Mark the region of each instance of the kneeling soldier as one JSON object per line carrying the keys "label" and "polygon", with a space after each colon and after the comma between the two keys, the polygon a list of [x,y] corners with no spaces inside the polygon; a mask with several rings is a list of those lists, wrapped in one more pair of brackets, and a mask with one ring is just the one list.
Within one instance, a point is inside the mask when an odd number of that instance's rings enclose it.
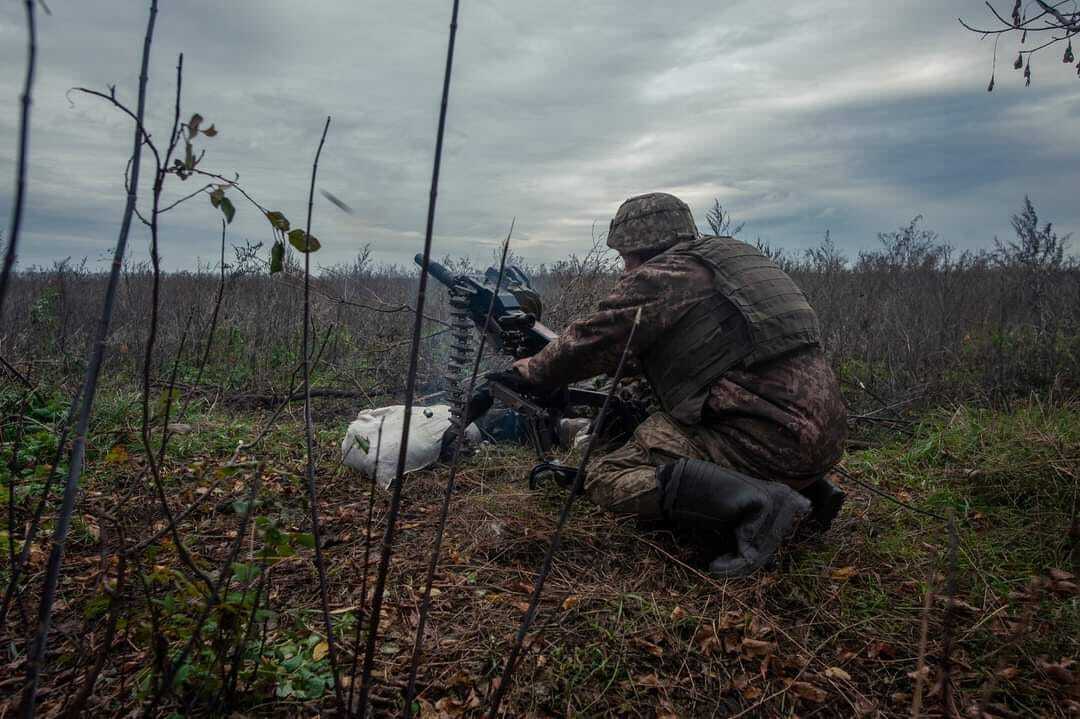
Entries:
{"label": "kneeling soldier", "polygon": [[514,368],[529,384],[554,387],[615,371],[639,307],[643,315],[629,351],[640,371],[649,381],[663,410],[648,417],[625,445],[596,460],[588,469],[585,491],[595,503],[611,511],[633,513],[647,519],[666,519],[687,527],[724,530],[733,533],[737,549],[714,558],[709,570],[720,576],[739,576],[769,563],[784,537],[804,515],[826,530],[845,498],[824,476],[840,457],[847,430],[846,409],[835,377],[824,356],[816,314],[792,279],[758,249],[729,237],[700,236],[688,206],[672,194],[652,193],[627,199],[611,222],[606,243],[621,254],[626,269],[595,314],[572,323],[540,353],[515,363]]}

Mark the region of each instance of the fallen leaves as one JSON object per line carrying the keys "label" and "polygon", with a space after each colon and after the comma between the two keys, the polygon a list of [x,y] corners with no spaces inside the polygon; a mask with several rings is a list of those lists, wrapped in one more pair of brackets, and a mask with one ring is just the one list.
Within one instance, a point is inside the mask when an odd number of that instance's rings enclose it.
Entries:
{"label": "fallen leaves", "polygon": [[468,711],[477,709],[481,706],[481,702],[475,690],[471,690],[467,698],[463,700],[450,696],[446,696],[436,701],[433,707],[428,703],[430,714],[425,714],[423,710],[428,709],[421,703],[421,719],[451,719],[462,716]]}
{"label": "fallen leaves", "polygon": [[896,647],[884,641],[874,641],[869,644],[867,648],[867,656],[871,659],[894,659],[897,655]]}
{"label": "fallen leaves", "polygon": [[129,461],[129,454],[124,446],[117,444],[110,449],[105,458],[106,463],[111,464],[123,464]]}
{"label": "fallen leaves", "polygon": [[629,690],[635,687],[643,687],[658,690],[664,688],[664,684],[656,673],[649,673],[640,675],[632,676],[630,680],[624,681],[621,684],[623,688]]}
{"label": "fallen leaves", "polygon": [[857,574],[857,569],[853,566],[844,566],[846,567],[835,568],[830,571],[829,575],[832,580],[841,582],[848,581]]}
{"label": "fallen leaves", "polygon": [[638,676],[633,679],[634,683],[643,686],[655,689],[660,689],[663,685],[658,675],[654,673]]}
{"label": "fallen leaves", "polygon": [[663,648],[656,644],[641,638],[631,638],[631,644],[658,658],[663,656],[664,652]]}
{"label": "fallen leaves", "polygon": [[1051,568],[1048,572],[1051,590],[1057,593],[1069,595],[1080,593],[1080,587],[1076,583],[1074,574],[1057,568]]}
{"label": "fallen leaves", "polygon": [[788,684],[788,690],[801,699],[814,703],[824,703],[828,697],[828,693],[824,690],[809,683],[804,681],[793,681]]}
{"label": "fallen leaves", "polygon": [[950,608],[954,610],[974,614],[980,613],[982,611],[969,603],[957,597],[952,597],[950,602],[949,596],[937,595],[934,600],[943,608]]}
{"label": "fallen leaves", "polygon": [[829,678],[844,681],[851,681],[851,675],[846,671],[840,667],[830,666],[825,670],[824,675]]}
{"label": "fallen leaves", "polygon": [[720,640],[711,624],[703,624],[699,626],[692,640],[699,652],[706,656],[710,656],[716,652],[721,646]]}
{"label": "fallen leaves", "polygon": [[741,647],[746,656],[762,658],[767,657],[775,653],[776,647],[775,643],[762,640],[747,638],[742,639]]}
{"label": "fallen leaves", "polygon": [[1076,681],[1076,676],[1071,669],[1075,662],[1069,659],[1062,659],[1054,664],[1044,657],[1040,657],[1035,661],[1038,668],[1054,681],[1060,684],[1070,686]]}

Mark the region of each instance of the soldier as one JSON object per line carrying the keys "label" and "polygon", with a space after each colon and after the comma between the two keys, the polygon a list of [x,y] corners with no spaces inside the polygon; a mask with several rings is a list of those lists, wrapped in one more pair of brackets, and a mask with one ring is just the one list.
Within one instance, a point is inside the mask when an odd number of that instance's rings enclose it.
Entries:
{"label": "soldier", "polygon": [[700,236],[688,205],[670,194],[654,193],[630,198],[621,205],[608,230],[607,245],[620,253],[626,269],[595,314],[572,323],[542,351],[513,365],[523,381],[539,388],[554,387],[615,371],[639,307],[643,313],[629,352],[652,386],[663,411],[648,416],[625,445],[595,460],[587,474],[585,491],[593,502],[611,511],[633,513],[647,519],[665,519],[690,528],[720,529],[734,535],[736,551],[716,556],[709,569],[719,576],[739,576],[769,563],[782,540],[805,514],[826,530],[842,505],[845,495],[824,477],[841,455],[847,431],[846,410],[835,377],[823,354],[817,316],[791,278],[756,248],[729,237]]}

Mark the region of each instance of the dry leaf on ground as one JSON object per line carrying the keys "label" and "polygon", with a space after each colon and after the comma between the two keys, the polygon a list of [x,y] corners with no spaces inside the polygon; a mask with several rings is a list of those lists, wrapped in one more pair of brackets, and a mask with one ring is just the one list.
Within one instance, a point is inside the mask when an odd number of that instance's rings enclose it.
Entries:
{"label": "dry leaf on ground", "polygon": [[828,693],[824,690],[807,682],[798,681],[794,681],[788,687],[790,691],[800,698],[815,703],[822,703],[827,699]]}
{"label": "dry leaf on ground", "polygon": [[828,667],[824,673],[826,677],[847,681],[851,681],[851,675],[843,669],[839,667]]}

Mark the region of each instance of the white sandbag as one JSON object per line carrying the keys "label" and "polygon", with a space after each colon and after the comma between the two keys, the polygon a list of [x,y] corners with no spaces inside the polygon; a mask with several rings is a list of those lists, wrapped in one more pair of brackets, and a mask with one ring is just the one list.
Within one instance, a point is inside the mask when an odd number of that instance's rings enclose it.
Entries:
{"label": "white sandbag", "polygon": [[[389,488],[396,471],[405,414],[403,404],[359,412],[356,420],[350,424],[342,443],[343,463],[370,478],[374,477],[383,489]],[[451,424],[449,405],[436,405],[429,407],[414,407],[410,423],[405,469],[406,474],[430,466],[438,460],[441,450],[442,437]],[[474,424],[466,429],[466,439],[478,443],[481,434]],[[379,441],[381,423],[381,446]]]}

